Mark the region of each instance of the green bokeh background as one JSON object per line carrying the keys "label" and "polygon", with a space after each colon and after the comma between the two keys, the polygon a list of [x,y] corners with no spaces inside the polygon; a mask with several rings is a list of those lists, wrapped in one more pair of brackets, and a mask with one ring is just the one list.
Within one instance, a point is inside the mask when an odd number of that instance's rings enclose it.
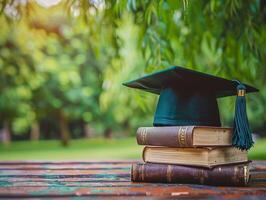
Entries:
{"label": "green bokeh background", "polygon": [[[151,126],[158,96],[122,87],[122,82],[174,65],[178,65],[230,79],[237,79],[261,89],[259,93],[247,95],[247,110],[251,128],[257,141],[254,148],[250,151],[250,159],[266,159],[266,151],[264,151],[266,124],[266,50],[266,28],[265,24],[266,4],[261,0],[253,0],[246,2],[239,0],[209,0],[205,1],[191,0],[170,0],[150,1],[122,0],[118,1],[106,0],[89,1],[85,0],[47,1],[16,1],[9,0],[0,2],[0,156],[0,160],[41,159],[133,159],[141,157],[140,148],[134,141],[136,129],[141,126]],[[231,126],[234,114],[234,97],[219,99],[220,115],[223,126]]]}

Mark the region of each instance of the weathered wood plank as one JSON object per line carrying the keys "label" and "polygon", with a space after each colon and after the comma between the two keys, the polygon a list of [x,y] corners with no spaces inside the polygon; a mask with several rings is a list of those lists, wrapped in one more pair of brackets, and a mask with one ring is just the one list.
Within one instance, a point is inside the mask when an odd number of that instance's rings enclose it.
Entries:
{"label": "weathered wood plank", "polygon": [[110,174],[117,173],[119,174],[128,173],[130,169],[128,166],[127,168],[111,169],[107,169],[99,170],[95,169],[91,170],[92,169],[86,170],[56,170],[23,170],[0,170],[0,177],[11,176],[9,177],[15,176],[19,176],[17,177],[24,176],[31,176],[33,177],[39,175],[78,175],[82,177],[82,175],[95,174]]}
{"label": "weathered wood plank", "polygon": [[118,161],[82,161],[25,161],[21,160],[23,161],[1,161],[0,164],[3,165],[19,165],[17,164],[26,165],[47,165],[49,164],[54,165],[52,164],[59,165],[64,165],[68,164],[73,165],[79,165],[77,164],[83,165],[100,164],[113,164],[117,165],[126,164],[130,164],[137,161],[137,160]]}
{"label": "weathered wood plank", "polygon": [[70,163],[64,163],[58,162],[58,164],[56,163],[43,163],[43,164],[38,162],[34,163],[0,163],[0,170],[36,170],[49,169],[53,170],[54,169],[71,170],[75,169],[79,170],[96,169],[110,169],[130,167],[130,164],[137,161],[132,161],[132,162],[123,162],[119,163],[109,162],[91,162],[93,163],[88,162],[82,163],[78,162]]}
{"label": "weathered wood plank", "polygon": [[122,162],[112,161],[110,162],[0,162],[0,198],[8,198],[29,197],[33,198],[50,197],[83,197],[83,196],[116,198],[122,196],[126,196],[126,198],[147,196],[188,198],[193,199],[213,197],[217,199],[239,199],[243,197],[247,199],[264,199],[266,196],[266,161],[256,161],[252,163],[250,172],[251,174],[250,187],[217,187],[198,185],[174,184],[162,184],[140,183],[134,183],[130,182],[130,166],[133,161]]}
{"label": "weathered wood plank", "polygon": [[104,196],[108,195],[115,196],[133,196],[137,195],[150,196],[189,196],[229,196],[240,197],[246,195],[266,196],[265,188],[258,188],[255,190],[250,190],[250,188],[242,188],[220,187],[215,187],[195,185],[188,185],[174,184],[168,185],[166,184],[162,185],[158,185],[153,184],[140,187],[138,185],[134,186],[107,187],[68,187],[54,187],[56,186],[48,187],[38,187],[40,186],[32,187],[16,187],[0,188],[0,192],[1,196],[28,196],[30,197],[49,196],[53,197],[58,196],[58,197],[63,196]]}

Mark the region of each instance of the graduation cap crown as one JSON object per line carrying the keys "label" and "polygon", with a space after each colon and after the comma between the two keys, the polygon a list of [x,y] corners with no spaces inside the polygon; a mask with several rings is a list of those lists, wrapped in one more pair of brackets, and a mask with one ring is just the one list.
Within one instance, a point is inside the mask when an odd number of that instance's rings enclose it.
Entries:
{"label": "graduation cap crown", "polygon": [[174,66],[145,76],[135,80],[124,83],[122,84],[128,87],[139,89],[156,94],[160,95],[155,114],[153,125],[156,126],[186,126],[190,125],[207,126],[221,126],[218,106],[216,98],[235,95],[237,96],[236,101],[234,123],[233,146],[247,151],[254,144],[249,126],[246,110],[246,105],[245,94],[251,92],[257,92],[258,89],[235,80],[229,80],[181,67]]}

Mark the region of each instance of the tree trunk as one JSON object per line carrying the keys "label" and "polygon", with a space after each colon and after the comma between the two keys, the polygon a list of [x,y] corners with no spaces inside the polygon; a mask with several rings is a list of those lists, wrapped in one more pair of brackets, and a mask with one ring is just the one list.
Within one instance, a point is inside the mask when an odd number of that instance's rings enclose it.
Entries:
{"label": "tree trunk", "polygon": [[60,135],[62,143],[63,146],[67,146],[69,145],[70,135],[69,129],[68,126],[68,122],[66,117],[62,111],[59,114],[59,121]]}
{"label": "tree trunk", "polygon": [[33,141],[38,141],[40,137],[40,129],[39,124],[36,120],[31,126],[30,139]]}
{"label": "tree trunk", "polygon": [[89,124],[84,123],[84,132],[85,138],[92,138],[93,136],[93,131],[91,127],[90,128]]}
{"label": "tree trunk", "polygon": [[104,137],[108,139],[112,138],[112,130],[109,126],[109,128],[105,129],[104,133]]}
{"label": "tree trunk", "polygon": [[3,138],[3,143],[5,144],[9,144],[11,140],[11,135],[9,123],[8,121],[4,121],[3,128],[3,133],[2,131],[3,136],[2,140]]}

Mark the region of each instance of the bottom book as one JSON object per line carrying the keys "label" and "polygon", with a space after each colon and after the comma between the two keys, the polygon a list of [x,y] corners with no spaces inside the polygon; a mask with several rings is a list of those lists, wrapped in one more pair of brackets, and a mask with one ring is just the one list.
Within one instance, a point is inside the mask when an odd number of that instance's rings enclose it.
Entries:
{"label": "bottom book", "polygon": [[131,181],[136,182],[142,182],[165,183],[175,183],[198,184],[222,186],[247,186],[249,179],[249,163],[229,165],[218,166],[214,168],[210,169],[198,167],[194,167],[177,165],[162,164],[148,163],[138,163],[132,165],[131,170]]}

